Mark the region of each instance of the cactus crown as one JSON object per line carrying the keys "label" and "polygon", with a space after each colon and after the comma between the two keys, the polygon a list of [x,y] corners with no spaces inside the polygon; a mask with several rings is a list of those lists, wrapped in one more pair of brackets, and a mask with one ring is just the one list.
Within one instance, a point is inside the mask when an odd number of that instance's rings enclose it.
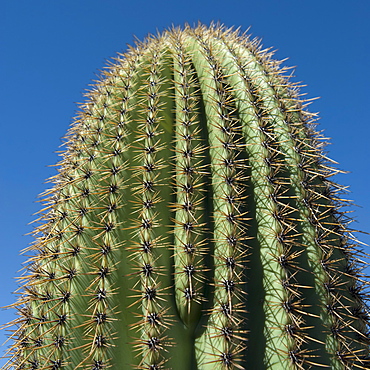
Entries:
{"label": "cactus crown", "polygon": [[328,179],[337,172],[323,151],[323,143],[314,129],[315,115],[304,110],[309,101],[301,99],[297,88],[285,75],[286,71],[259,42],[230,28],[200,25],[196,28],[173,29],[155,37],[150,37],[116,58],[90,92],[67,136],[66,147],[51,189],[44,194],[45,206],[41,213],[26,273],[22,278],[23,292],[15,306],[19,313],[10,360],[5,369],[153,369],[307,369],[312,368],[365,369],[370,367],[365,282],[361,270],[360,251],[348,232],[340,198],[341,187]]}

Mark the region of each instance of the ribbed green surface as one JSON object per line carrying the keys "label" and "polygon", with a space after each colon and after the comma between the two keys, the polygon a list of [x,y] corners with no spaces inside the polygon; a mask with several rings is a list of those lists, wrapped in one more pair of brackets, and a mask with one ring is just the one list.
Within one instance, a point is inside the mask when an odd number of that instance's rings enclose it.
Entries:
{"label": "ribbed green surface", "polygon": [[23,294],[15,305],[20,315],[9,362],[3,369],[162,369],[185,370],[235,369],[266,370],[327,368],[336,369],[366,369],[370,367],[365,282],[361,272],[360,252],[347,231],[341,210],[340,187],[329,180],[334,173],[312,126],[315,116],[305,111],[305,102],[268,51],[262,50],[258,42],[236,32],[216,26],[172,30],[148,39],[117,58],[94,87],[69,133],[59,172],[52,180],[53,188],[45,194],[45,205],[35,232],[35,243],[27,249],[33,253],[23,282]]}

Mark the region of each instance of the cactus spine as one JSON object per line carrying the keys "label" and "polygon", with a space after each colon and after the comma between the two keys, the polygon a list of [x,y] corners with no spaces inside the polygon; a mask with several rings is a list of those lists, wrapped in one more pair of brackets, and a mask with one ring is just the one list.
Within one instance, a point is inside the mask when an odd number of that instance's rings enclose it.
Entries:
{"label": "cactus spine", "polygon": [[370,367],[367,298],[365,289],[368,284],[361,271],[360,251],[348,231],[341,207],[340,186],[328,179],[335,173],[324,153],[319,136],[312,127],[316,117],[305,110],[306,101],[300,99],[297,88],[284,75],[285,71],[258,42],[239,32],[213,25],[208,28],[201,25],[196,28],[173,29],[143,42],[117,58],[90,92],[67,136],[67,145],[51,190],[45,193],[45,206],[41,213],[26,273],[23,277],[23,292],[15,306],[20,312],[6,369],[172,369],[176,370],[241,369],[366,369]]}

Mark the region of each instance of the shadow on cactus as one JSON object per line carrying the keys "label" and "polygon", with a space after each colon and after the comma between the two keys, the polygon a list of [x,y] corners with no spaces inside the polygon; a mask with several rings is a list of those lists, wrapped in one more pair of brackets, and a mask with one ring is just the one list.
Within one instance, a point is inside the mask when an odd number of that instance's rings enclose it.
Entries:
{"label": "shadow on cactus", "polygon": [[44,203],[27,267],[27,273],[22,279],[23,293],[14,305],[19,314],[7,365],[3,369],[171,369],[175,370],[242,369],[258,370],[303,369],[370,369],[367,294],[368,282],[362,271],[361,252],[346,226],[348,222],[342,209],[341,187],[329,179],[336,171],[324,153],[322,140],[314,130],[315,116],[304,110],[308,102],[300,98],[298,89],[284,74],[287,70],[254,40],[236,31],[213,25],[208,28],[201,25],[196,28],[173,29],[155,37],[150,37],[116,58],[90,92],[67,136],[66,147],[51,189],[44,194]]}

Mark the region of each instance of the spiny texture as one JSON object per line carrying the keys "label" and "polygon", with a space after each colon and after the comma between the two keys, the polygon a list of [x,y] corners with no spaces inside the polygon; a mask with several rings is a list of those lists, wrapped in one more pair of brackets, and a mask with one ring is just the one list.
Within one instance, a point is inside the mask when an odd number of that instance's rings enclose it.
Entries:
{"label": "spiny texture", "polygon": [[285,71],[258,42],[239,32],[214,25],[208,28],[201,25],[196,28],[173,29],[143,42],[116,58],[93,88],[68,134],[66,148],[51,190],[45,193],[45,205],[40,217],[23,283],[23,291],[15,305],[19,313],[10,360],[4,369],[169,369],[178,370],[239,369],[262,370],[326,368],[335,369],[370,369],[367,297],[360,250],[346,227],[348,221],[341,209],[344,200],[340,199],[342,187],[329,180],[337,172],[325,156],[322,142],[313,127],[315,116],[304,110],[308,102],[300,98],[297,87],[285,76]]}

